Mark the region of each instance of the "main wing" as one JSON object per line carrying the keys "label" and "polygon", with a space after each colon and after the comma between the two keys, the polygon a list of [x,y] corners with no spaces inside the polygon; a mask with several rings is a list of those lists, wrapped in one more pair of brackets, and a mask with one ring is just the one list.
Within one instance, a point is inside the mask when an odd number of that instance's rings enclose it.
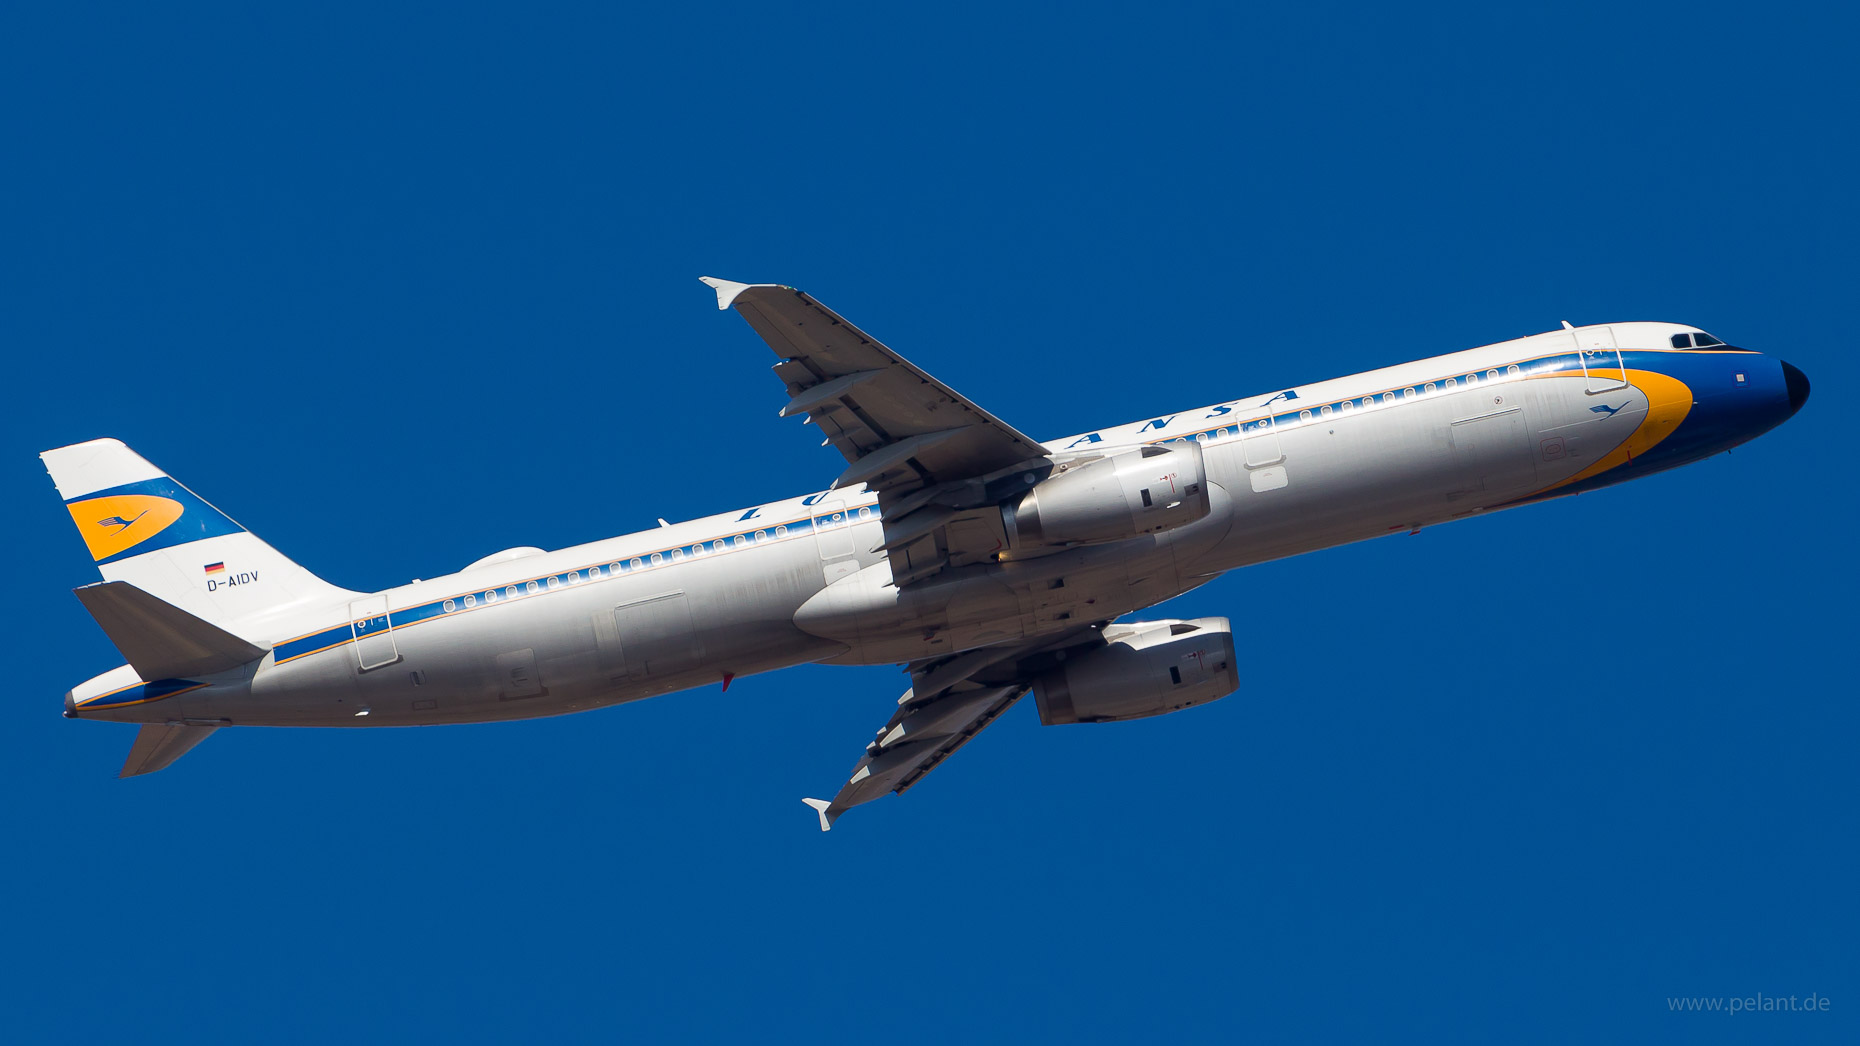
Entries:
{"label": "main wing", "polygon": [[849,464],[833,486],[848,487],[863,483],[874,491],[898,493],[946,482],[968,480],[1047,454],[1045,448],[904,359],[803,292],[779,285],[746,285],[703,276],[702,281],[716,290],[720,309],[734,307],[781,358],[774,368],[791,396],[781,415],[807,414]]}
{"label": "main wing", "polygon": [[734,307],[780,358],[773,368],[789,394],[781,416],[805,415],[848,462],[833,488],[865,486],[879,495],[894,582],[901,585],[930,576],[945,567],[982,561],[1006,546],[996,505],[1004,486],[1025,488],[1030,479],[988,483],[1025,465],[1037,479],[1045,476],[1047,449],[917,367],[801,291],[778,285],[748,285],[702,276],[716,292],[720,310]]}
{"label": "main wing", "polygon": [[817,812],[822,832],[848,809],[879,798],[889,792],[903,794],[995,720],[1030,689],[1039,672],[1055,663],[1055,652],[1103,643],[1100,626],[1093,625],[1061,635],[1019,644],[974,650],[910,664],[912,685],[898,701],[898,709],[870,744],[833,800],[803,799]]}

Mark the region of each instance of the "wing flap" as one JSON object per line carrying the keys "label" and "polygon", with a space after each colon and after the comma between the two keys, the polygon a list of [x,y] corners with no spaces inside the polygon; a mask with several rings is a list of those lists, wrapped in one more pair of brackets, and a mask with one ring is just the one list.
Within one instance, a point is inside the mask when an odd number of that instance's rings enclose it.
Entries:
{"label": "wing flap", "polygon": [[1025,693],[1028,687],[1019,684],[968,691],[955,689],[917,708],[900,709],[861,758],[834,799],[822,806],[820,800],[805,800],[819,812],[823,831],[848,809],[877,799],[890,792],[902,793],[942,763],[947,757],[986,727]]}
{"label": "wing flap", "polygon": [[1051,661],[1052,652],[1101,641],[1099,626],[1091,625],[1017,644],[980,648],[952,655],[910,663],[913,685],[899,700],[894,713],[859,760],[833,800],[804,799],[817,812],[823,832],[848,809],[892,793],[900,794],[912,787],[993,722],[1031,688],[1033,676]]}

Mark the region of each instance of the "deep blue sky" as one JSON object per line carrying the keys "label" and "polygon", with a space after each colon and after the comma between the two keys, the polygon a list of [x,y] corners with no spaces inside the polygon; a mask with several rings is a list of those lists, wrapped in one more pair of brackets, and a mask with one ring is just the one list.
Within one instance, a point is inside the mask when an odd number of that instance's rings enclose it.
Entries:
{"label": "deep blue sky", "polygon": [[[43,6],[0,25],[0,331],[12,391],[0,427],[13,581],[0,1023],[9,1042],[644,1039],[1471,1040],[1852,1040],[1860,1033],[1850,435],[1838,427],[1855,378],[1854,15],[1776,5],[1371,7],[977,6],[549,10],[321,5],[299,10]],[[805,668],[562,720],[429,730],[224,732],[161,775],[115,781],[132,728],[61,720],[61,693],[119,660],[68,590],[96,578],[35,453],[116,435],[334,583],[370,590],[447,572],[506,545],[560,546],[820,488],[843,464],[779,408],[768,350],[695,279],[699,274],[802,286],[980,403],[1041,438],[1586,321],[1679,319],[1802,366],[1816,390],[1800,417],[1734,454],[1594,495],[1253,568],[1169,604],[1159,614],[1248,616],[1240,693],[1204,709],[1126,725],[1046,729],[1020,707],[909,795],[855,811],[823,837],[798,797],[831,793],[904,685],[896,670]],[[1671,1015],[1669,995],[1825,995],[1824,1014]]]}

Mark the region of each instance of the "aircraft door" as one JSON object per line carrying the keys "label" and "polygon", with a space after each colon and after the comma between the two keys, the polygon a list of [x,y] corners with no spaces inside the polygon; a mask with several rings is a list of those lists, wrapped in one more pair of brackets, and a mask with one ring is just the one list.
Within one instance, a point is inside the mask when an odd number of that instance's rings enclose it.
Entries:
{"label": "aircraft door", "polygon": [[386,595],[377,595],[354,601],[349,604],[352,637],[358,662],[358,671],[366,671],[392,664],[400,660]]}
{"label": "aircraft door", "polygon": [[841,499],[834,498],[813,505],[814,519],[813,527],[825,582],[829,584],[840,578],[857,572],[858,567],[854,545],[852,522]]}
{"label": "aircraft door", "polygon": [[1610,326],[1603,325],[1582,328],[1575,332],[1586,379],[1586,392],[1591,395],[1615,391],[1627,386],[1624,365]]}
{"label": "aircraft door", "polygon": [[1242,444],[1244,465],[1250,469],[1260,468],[1280,463],[1284,458],[1274,420],[1270,416],[1260,420],[1247,422],[1242,425]]}

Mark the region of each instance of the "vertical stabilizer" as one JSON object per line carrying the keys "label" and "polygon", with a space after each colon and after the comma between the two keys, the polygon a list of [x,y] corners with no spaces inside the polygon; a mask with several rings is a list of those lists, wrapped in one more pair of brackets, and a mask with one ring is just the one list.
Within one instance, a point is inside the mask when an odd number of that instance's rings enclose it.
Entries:
{"label": "vertical stabilizer", "polygon": [[271,547],[116,439],[100,439],[44,452],[41,457],[104,580],[123,581],[202,620],[238,631],[237,623],[287,606],[344,602],[351,594],[321,580]]}

